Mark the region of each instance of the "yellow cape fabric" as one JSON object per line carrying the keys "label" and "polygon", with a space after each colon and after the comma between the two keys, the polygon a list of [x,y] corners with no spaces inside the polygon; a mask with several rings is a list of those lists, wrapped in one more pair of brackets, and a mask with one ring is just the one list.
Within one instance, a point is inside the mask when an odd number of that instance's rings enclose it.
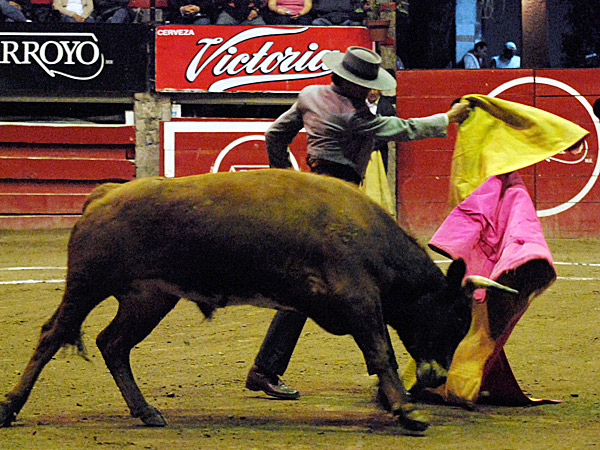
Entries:
{"label": "yellow cape fabric", "polygon": [[[451,403],[458,403],[473,402],[477,400],[486,362],[494,350],[496,343],[490,336],[487,314],[487,305],[483,303],[475,303],[473,309],[473,317],[470,330],[457,349],[449,373],[448,381],[439,388],[429,390],[439,395],[445,401]],[[402,375],[403,384],[409,391],[416,383],[416,364],[412,357]]]}
{"label": "yellow cape fabric", "polygon": [[360,187],[360,190],[376,202],[392,215],[394,215],[395,207],[393,198],[388,183],[382,158],[380,151],[375,151],[371,153],[371,158],[368,165],[363,182]]}
{"label": "yellow cape fabric", "polygon": [[546,111],[526,105],[481,95],[466,95],[461,100],[470,102],[472,109],[470,115],[459,127],[452,162],[449,202],[451,208],[458,205],[489,177],[511,172],[540,162],[573,146],[584,138],[589,132],[574,123]]}

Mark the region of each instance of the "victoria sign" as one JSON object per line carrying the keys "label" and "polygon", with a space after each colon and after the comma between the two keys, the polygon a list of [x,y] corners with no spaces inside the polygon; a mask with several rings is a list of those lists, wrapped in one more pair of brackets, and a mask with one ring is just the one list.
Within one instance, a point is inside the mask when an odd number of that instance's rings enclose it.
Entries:
{"label": "victoria sign", "polygon": [[324,54],[333,51],[344,51],[350,45],[372,46],[368,33],[364,27],[337,27],[199,26],[163,26],[156,29],[156,91],[204,91],[215,92],[238,91],[287,92],[299,91],[308,84],[330,83],[327,76],[332,72],[320,61]]}

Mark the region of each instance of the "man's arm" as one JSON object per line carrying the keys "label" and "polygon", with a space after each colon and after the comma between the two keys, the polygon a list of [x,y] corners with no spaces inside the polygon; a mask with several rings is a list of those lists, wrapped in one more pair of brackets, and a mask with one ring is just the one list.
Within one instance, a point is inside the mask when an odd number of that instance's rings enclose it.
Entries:
{"label": "man's arm", "polygon": [[366,116],[357,116],[354,129],[362,128],[364,132],[374,134],[376,138],[388,140],[404,141],[417,140],[434,137],[445,137],[447,134],[447,127],[449,123],[460,123],[468,117],[470,108],[467,102],[455,103],[446,113],[436,114],[427,117],[406,119],[401,119],[397,117],[376,116],[370,120],[364,120]]}
{"label": "man's arm", "polygon": [[275,168],[288,168],[292,167],[289,155],[288,147],[303,126],[302,116],[297,110],[297,106],[295,103],[290,109],[283,114],[270,126],[265,135],[265,141],[269,158],[270,167]]}
{"label": "man's arm", "polygon": [[53,8],[62,14],[71,16],[74,13],[72,13],[66,9],[67,2],[66,1],[58,0],[53,0]]}
{"label": "man's arm", "polygon": [[82,0],[83,8],[82,18],[88,18],[92,13],[94,9],[94,5],[93,0]]}

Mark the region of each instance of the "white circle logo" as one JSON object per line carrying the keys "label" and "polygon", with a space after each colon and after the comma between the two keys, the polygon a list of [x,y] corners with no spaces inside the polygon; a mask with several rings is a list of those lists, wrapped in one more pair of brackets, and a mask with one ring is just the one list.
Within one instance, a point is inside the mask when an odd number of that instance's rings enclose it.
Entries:
{"label": "white circle logo", "polygon": [[[562,82],[550,78],[540,77],[523,77],[512,80],[501,85],[490,92],[487,96],[496,97],[501,93],[515,86],[526,84],[543,84],[555,87],[564,91],[576,98],[583,106],[593,121],[598,141],[600,143],[600,123],[598,119],[595,115],[592,107],[586,99],[578,92],[570,86]],[[538,217],[545,217],[561,213],[572,207],[583,199],[587,195],[594,185],[600,172],[600,154],[596,158],[596,163],[589,179],[583,188],[573,197],[569,200],[557,206],[550,208],[537,211]]]}
{"label": "white circle logo", "polygon": [[[236,139],[226,146],[219,154],[216,159],[214,164],[211,168],[210,172],[215,173],[219,172],[220,167],[223,160],[229,152],[239,145],[251,141],[265,141],[264,135],[249,135]],[[299,166],[291,150],[289,153],[292,166],[295,171],[300,171]]]}

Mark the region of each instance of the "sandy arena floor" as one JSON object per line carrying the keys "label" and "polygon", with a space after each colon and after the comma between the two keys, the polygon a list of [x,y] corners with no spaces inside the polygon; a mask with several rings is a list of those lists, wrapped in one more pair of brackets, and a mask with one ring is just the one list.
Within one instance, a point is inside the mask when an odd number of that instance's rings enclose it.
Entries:
{"label": "sandy arena floor", "polygon": [[[385,412],[377,409],[373,402],[376,379],[367,375],[361,354],[351,338],[331,336],[310,322],[305,329],[284,380],[302,392],[300,401],[276,401],[244,389],[245,377],[274,311],[250,307],[234,307],[219,311],[213,321],[204,321],[196,306],[184,300],[133,353],[132,365],[140,386],[149,401],[163,412],[170,425],[164,429],[148,429],[131,417],[93,341],[116,313],[116,301],[111,298],[94,310],[83,326],[91,363],[63,351],[46,367],[13,428],[0,429],[0,450],[131,449],[355,449],[600,449],[600,271],[599,240],[550,240],[560,279],[532,303],[505,346],[510,363],[523,389],[533,396],[563,400],[561,404],[525,408],[481,407],[473,411],[442,405],[422,405],[432,418],[432,426],[421,436],[406,435]],[[0,232],[0,391],[5,392],[13,386],[35,347],[40,328],[59,303],[64,285],[68,231],[44,232]],[[401,367],[409,360],[400,342],[394,337],[394,344]]]}

